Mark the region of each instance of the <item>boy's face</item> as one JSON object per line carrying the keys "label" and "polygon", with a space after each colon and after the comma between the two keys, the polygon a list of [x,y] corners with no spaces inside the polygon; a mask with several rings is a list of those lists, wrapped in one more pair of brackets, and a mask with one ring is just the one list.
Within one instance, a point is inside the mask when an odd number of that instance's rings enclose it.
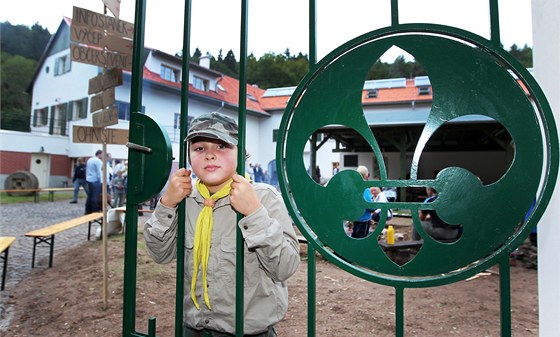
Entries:
{"label": "boy's face", "polygon": [[189,150],[190,162],[193,170],[197,177],[204,182],[210,192],[214,193],[221,189],[232,177],[236,173],[237,165],[237,157],[238,149],[237,147],[215,139],[205,138],[196,138],[189,144]]}

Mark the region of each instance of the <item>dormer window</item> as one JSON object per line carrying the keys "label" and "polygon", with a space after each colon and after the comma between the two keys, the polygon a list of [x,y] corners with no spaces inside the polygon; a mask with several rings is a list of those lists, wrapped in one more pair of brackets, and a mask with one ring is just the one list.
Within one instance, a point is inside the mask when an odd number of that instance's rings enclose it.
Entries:
{"label": "dormer window", "polygon": [[378,96],[378,89],[369,89],[367,92],[367,98],[377,98]]}
{"label": "dormer window", "polygon": [[162,79],[173,82],[178,82],[180,72],[179,70],[162,64],[161,67],[160,75]]}
{"label": "dormer window", "polygon": [[202,91],[208,91],[209,89],[209,81],[200,77],[196,76],[194,76],[193,83],[194,88],[195,88]]}
{"label": "dormer window", "polygon": [[418,94],[421,95],[428,95],[432,92],[431,91],[429,86],[419,86],[418,89]]}

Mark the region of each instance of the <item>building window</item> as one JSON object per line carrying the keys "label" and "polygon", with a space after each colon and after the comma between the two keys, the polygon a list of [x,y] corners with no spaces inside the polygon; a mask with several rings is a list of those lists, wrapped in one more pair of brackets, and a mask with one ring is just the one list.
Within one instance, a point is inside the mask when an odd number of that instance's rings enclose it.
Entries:
{"label": "building window", "polygon": [[[175,113],[174,116],[174,129],[176,130],[180,129],[180,113]],[[188,116],[188,119],[186,129],[188,130],[192,121],[195,118],[192,116]]]}
{"label": "building window", "polygon": [[368,90],[367,94],[367,98],[377,98],[378,96],[378,89],[371,89],[369,90]]}
{"label": "building window", "polygon": [[57,58],[55,61],[55,65],[54,76],[58,76],[71,71],[71,61],[70,56],[69,54]]}
{"label": "building window", "polygon": [[344,155],[343,158],[343,165],[346,167],[357,167],[358,165],[358,155]]}
{"label": "building window", "polygon": [[202,91],[208,91],[209,89],[209,81],[205,79],[195,76],[194,77],[194,82],[193,84],[194,88],[195,88]]}
{"label": "building window", "polygon": [[278,137],[279,129],[274,129],[273,132],[272,136],[272,140],[273,142],[277,142]]}
{"label": "building window", "polygon": [[162,79],[167,80],[173,82],[179,82],[180,72],[179,70],[162,64],[161,67],[161,71],[160,75]]}
{"label": "building window", "polygon": [[88,98],[86,97],[82,99],[69,102],[67,114],[69,122],[71,120],[76,120],[83,119],[87,117],[87,110]]}
{"label": "building window", "polygon": [[44,108],[35,110],[34,116],[33,119],[33,126],[42,126],[47,125],[48,121],[48,108],[46,107]]}
{"label": "building window", "polygon": [[[122,120],[130,120],[130,116],[131,112],[130,103],[122,101],[116,100],[115,102],[117,106],[118,110],[118,118]],[[145,106],[142,106],[142,113],[145,113]]]}
{"label": "building window", "polygon": [[429,95],[431,91],[430,92],[430,87],[428,86],[420,86],[422,87],[418,87],[418,94],[421,95]]}

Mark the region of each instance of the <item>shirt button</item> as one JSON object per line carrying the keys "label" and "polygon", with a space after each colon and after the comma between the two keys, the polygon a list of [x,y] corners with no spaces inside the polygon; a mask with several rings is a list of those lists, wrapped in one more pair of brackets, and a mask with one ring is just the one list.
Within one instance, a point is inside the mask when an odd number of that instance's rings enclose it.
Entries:
{"label": "shirt button", "polygon": [[167,217],[170,219],[173,217],[170,213]]}
{"label": "shirt button", "polygon": [[245,225],[242,227],[246,230],[249,228],[247,227],[249,226]]}
{"label": "shirt button", "polygon": [[209,324],[210,322],[209,318],[208,320],[207,318],[205,321],[206,324]]}

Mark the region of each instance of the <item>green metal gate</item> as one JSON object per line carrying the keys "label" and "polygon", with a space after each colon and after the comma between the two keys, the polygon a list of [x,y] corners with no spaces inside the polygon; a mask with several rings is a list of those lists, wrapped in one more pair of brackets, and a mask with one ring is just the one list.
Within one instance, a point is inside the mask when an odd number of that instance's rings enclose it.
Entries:
{"label": "green metal gate", "polygon": [[[370,32],[345,43],[317,63],[316,56],[316,2],[309,0],[310,71],[294,92],[285,111],[279,133],[276,160],[282,194],[294,221],[308,242],[308,336],[315,336],[315,251],[342,269],[363,279],[395,288],[396,336],[404,336],[404,289],[440,286],[463,280],[496,264],[500,265],[501,336],[511,336],[509,254],[526,238],[542,216],[551,196],[558,172],[558,137],[551,109],[542,91],[530,73],[501,47],[499,29],[497,0],[489,0],[491,19],[491,40],[454,27],[430,24],[399,24],[398,0],[391,0],[391,26]],[[389,180],[381,151],[360,106],[363,83],[373,62],[392,46],[397,46],[413,55],[427,71],[434,91],[432,109],[414,152],[410,180]],[[431,180],[418,180],[418,163],[426,142],[446,122],[469,115],[487,116],[502,124],[511,136],[515,151],[514,159],[504,175],[495,183],[484,185],[470,171],[457,167],[447,167]],[[319,185],[307,174],[302,155],[307,142],[316,140],[315,132],[322,127],[335,124],[343,125],[356,131],[368,142],[379,164],[380,180],[365,181],[354,171],[343,171],[337,174],[324,186]],[[170,141],[164,130],[149,117],[137,112],[132,114],[130,124],[130,162],[128,208],[134,209],[164,186],[172,161]],[[341,230],[341,223],[346,219],[357,218],[364,208],[404,208],[411,211],[414,226],[423,238],[423,245],[413,259],[401,265],[394,262],[386,255],[377,240],[386,222],[384,215],[372,236],[362,239],[352,239]],[[137,212],[126,212],[123,336],[155,336],[155,318],[149,318],[148,333],[136,332],[135,311],[136,296]],[[383,187],[433,187],[440,192],[437,201],[430,203],[391,202],[384,204],[368,203],[361,198],[362,190],[373,185]],[[238,172],[244,174],[247,40],[247,0],[241,0],[239,122],[240,126]],[[142,93],[142,61],[146,0],[137,0],[136,6],[131,111],[141,111]],[[433,208],[447,223],[462,224],[462,238],[449,244],[434,240],[423,231],[417,212]],[[182,337],[182,314],[184,251],[178,248],[177,259],[175,337]],[[236,322],[238,336],[243,336],[243,254],[238,254]],[[186,0],[182,83],[188,83],[191,1]],[[188,120],[188,85],[183,85],[181,97],[181,121]],[[179,233],[184,233],[184,203],[179,208]],[[179,159],[181,168],[185,163],[185,149],[181,148]],[[186,137],[186,123],[181,124],[181,140]],[[178,235],[178,247],[184,247],[184,236]],[[242,236],[238,233],[237,248],[242,249]]]}

